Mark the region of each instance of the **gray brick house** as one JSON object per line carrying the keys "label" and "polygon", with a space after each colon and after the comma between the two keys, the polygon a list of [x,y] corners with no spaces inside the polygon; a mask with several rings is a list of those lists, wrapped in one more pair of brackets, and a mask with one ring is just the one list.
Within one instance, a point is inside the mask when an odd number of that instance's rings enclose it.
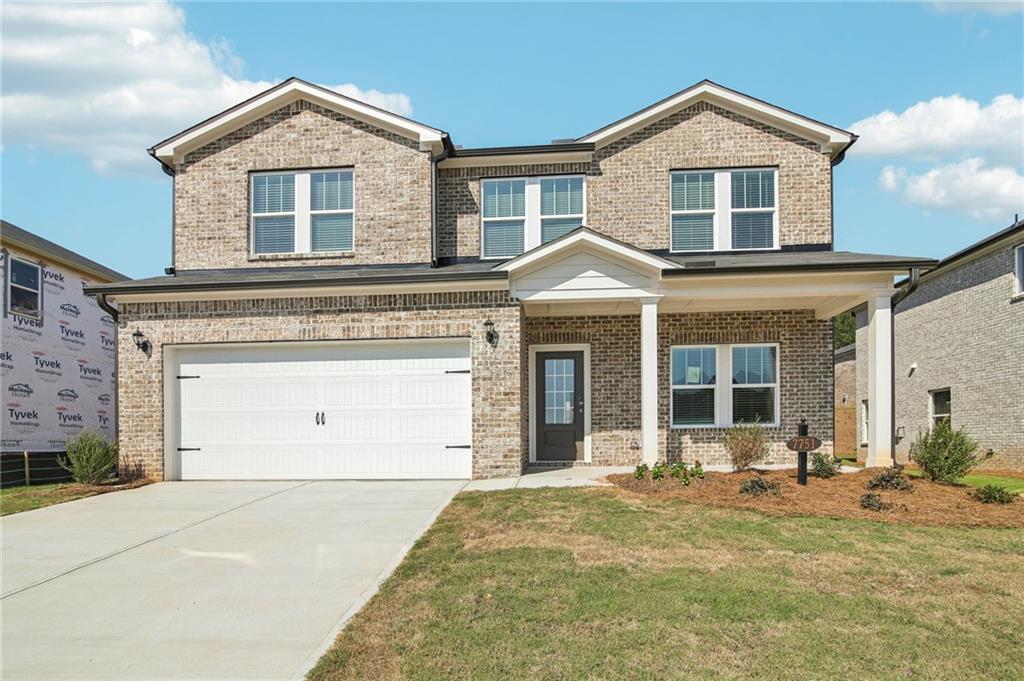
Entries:
{"label": "gray brick house", "polygon": [[[461,148],[442,130],[391,114],[295,78],[164,141],[149,151],[174,179],[173,254],[167,276],[89,288],[103,306],[116,301],[119,312],[120,433],[124,464],[154,479],[485,477],[515,475],[531,464],[603,465],[677,459],[724,463],[721,436],[730,424],[757,420],[767,426],[773,441],[772,461],[789,460],[784,444],[801,419],[832,449],[832,316],[866,301],[872,306],[875,335],[887,334],[893,278],[933,262],[919,258],[838,252],[832,247],[832,171],[856,136],[706,80],[574,141],[519,147]],[[889,456],[890,434],[881,426],[870,438],[879,461]],[[870,380],[869,391],[885,400],[889,380]],[[879,371],[892,364],[887,355],[876,358]]]}
{"label": "gray brick house", "polygon": [[[992,450],[993,456],[983,466],[1000,469],[1024,469],[1024,413],[1017,401],[1024,382],[1024,221],[1020,221],[940,261],[935,268],[922,275],[916,289],[895,306],[895,363],[897,456],[906,461],[913,439],[939,419],[947,416],[954,428],[964,427],[979,442],[981,451]],[[863,395],[869,372],[861,360],[869,343],[864,308],[858,312],[857,352],[858,362],[858,394]],[[862,399],[858,408],[860,441],[865,444],[864,424],[871,416],[870,403]]]}

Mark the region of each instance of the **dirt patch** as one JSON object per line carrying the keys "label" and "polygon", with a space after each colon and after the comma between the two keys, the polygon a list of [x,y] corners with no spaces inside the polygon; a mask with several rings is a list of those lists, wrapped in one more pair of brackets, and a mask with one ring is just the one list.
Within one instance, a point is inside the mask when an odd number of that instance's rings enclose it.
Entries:
{"label": "dirt patch", "polygon": [[954,485],[942,485],[918,479],[912,479],[913,490],[907,491],[869,490],[879,495],[891,507],[887,510],[876,511],[860,508],[860,497],[869,492],[865,487],[876,471],[866,470],[829,479],[810,478],[807,487],[797,484],[795,470],[762,472],[761,477],[779,484],[781,494],[756,497],[740,494],[739,489],[742,482],[757,475],[751,472],[733,473],[706,473],[704,480],[694,479],[688,487],[674,479],[652,480],[636,480],[632,474],[608,475],[608,481],[632,494],[669,499],[676,498],[710,506],[756,510],[775,515],[798,515],[876,520],[895,523],[940,526],[993,527],[1024,527],[1024,499],[1019,498],[1009,504],[982,504],[972,496],[973,487]]}

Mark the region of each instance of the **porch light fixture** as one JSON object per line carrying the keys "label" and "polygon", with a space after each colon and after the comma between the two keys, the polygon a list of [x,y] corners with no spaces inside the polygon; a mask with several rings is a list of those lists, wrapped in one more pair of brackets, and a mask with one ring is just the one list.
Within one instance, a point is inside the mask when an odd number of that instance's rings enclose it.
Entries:
{"label": "porch light fixture", "polygon": [[152,346],[151,342],[147,339],[145,337],[141,330],[137,328],[132,335],[136,347],[148,356],[151,352]]}
{"label": "porch light fixture", "polygon": [[496,346],[498,341],[498,332],[494,328],[494,322],[488,318],[484,323],[485,330],[485,336],[486,342],[492,346]]}

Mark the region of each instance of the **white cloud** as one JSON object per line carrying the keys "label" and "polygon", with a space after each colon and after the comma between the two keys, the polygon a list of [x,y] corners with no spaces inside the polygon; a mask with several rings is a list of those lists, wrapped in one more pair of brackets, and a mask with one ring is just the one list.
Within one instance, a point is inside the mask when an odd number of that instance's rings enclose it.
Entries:
{"label": "white cloud", "polygon": [[980,152],[1018,163],[1024,150],[1024,100],[1011,94],[1001,94],[984,106],[978,102],[958,95],[936,97],[913,105],[899,114],[886,110],[853,123],[849,128],[861,137],[851,149],[851,154],[866,156],[888,156],[897,155],[921,158],[933,158],[953,152]]}
{"label": "white cloud", "polygon": [[901,191],[903,200],[930,210],[945,210],[957,212],[979,219],[1006,221],[1015,213],[1024,212],[1024,177],[1012,167],[986,167],[983,158],[971,158],[961,162],[944,165],[930,169],[922,174],[910,174],[903,168],[886,165],[879,178],[879,185],[883,190],[892,192]]}
{"label": "white cloud", "polygon": [[1024,9],[1024,5],[1018,0],[1012,0],[1004,2],[981,0],[958,0],[954,1],[944,1],[934,2],[930,5],[937,11],[941,13],[966,12],[982,12],[999,16],[1021,13]]}
{"label": "white cloud", "polygon": [[[4,6],[2,31],[3,91],[0,101],[4,116],[2,144],[36,145],[84,155],[98,172],[118,173],[157,169],[144,150],[154,143],[272,86],[273,82],[242,79],[243,62],[223,39],[205,44],[187,32],[185,11],[168,3],[100,5],[96,4],[34,4],[8,3]],[[410,98],[402,93],[387,93],[346,84],[326,87],[405,116],[412,113]]]}

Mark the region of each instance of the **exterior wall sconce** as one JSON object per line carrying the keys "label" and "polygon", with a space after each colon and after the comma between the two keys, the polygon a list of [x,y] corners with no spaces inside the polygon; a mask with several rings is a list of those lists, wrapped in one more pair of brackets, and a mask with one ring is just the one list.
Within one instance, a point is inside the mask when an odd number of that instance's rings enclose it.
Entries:
{"label": "exterior wall sconce", "polygon": [[147,339],[145,337],[141,330],[137,328],[132,335],[136,347],[149,357],[152,349],[152,343]]}
{"label": "exterior wall sconce", "polygon": [[494,322],[488,318],[484,323],[485,330],[485,336],[486,342],[492,346],[496,346],[498,341],[499,334],[494,328]]}

